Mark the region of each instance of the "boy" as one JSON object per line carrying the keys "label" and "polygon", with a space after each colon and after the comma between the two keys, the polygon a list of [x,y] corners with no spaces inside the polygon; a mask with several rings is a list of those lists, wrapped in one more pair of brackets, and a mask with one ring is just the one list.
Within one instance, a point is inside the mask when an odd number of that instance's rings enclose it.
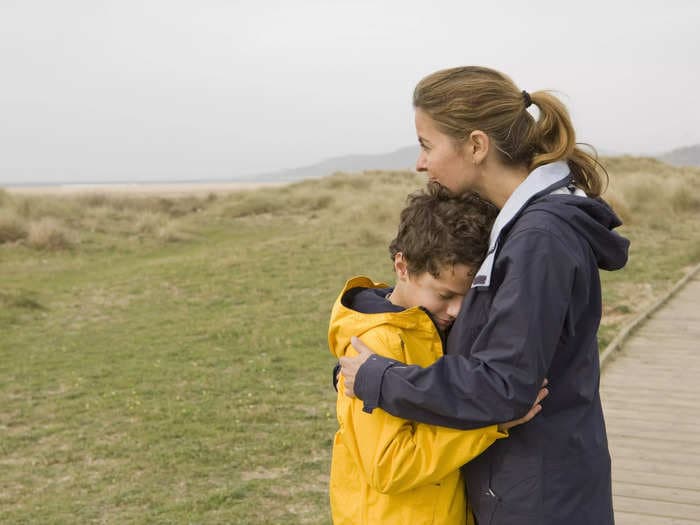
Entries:
{"label": "boy", "polygon": [[[397,236],[389,246],[397,278],[393,289],[365,277],[352,278],[344,287],[332,310],[329,332],[329,347],[336,357],[356,354],[350,343],[351,336],[358,336],[371,347],[386,349],[386,356],[408,364],[428,366],[442,355],[446,331],[454,320],[474,275],[486,253],[490,229],[497,213],[496,208],[474,196],[454,197],[437,184],[431,183],[426,190],[412,194],[402,214]],[[496,440],[507,437],[507,429],[530,419],[537,413],[544,389],[528,414],[519,421],[467,431],[461,431],[403,420],[376,408],[370,415],[362,410],[362,400],[346,397],[342,377],[338,383],[337,414],[340,427],[334,438],[330,484],[330,495],[333,520],[336,525],[446,524],[462,525],[467,523],[464,483],[459,468],[482,452]]]}

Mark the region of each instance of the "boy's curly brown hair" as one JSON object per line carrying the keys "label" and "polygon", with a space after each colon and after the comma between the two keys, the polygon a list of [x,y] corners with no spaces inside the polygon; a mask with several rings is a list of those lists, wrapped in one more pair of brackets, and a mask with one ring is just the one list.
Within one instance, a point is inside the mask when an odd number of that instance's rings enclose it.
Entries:
{"label": "boy's curly brown hair", "polygon": [[416,275],[427,271],[437,279],[442,268],[459,264],[463,264],[472,268],[474,272],[478,269],[488,250],[490,230],[499,211],[496,207],[471,192],[458,197],[436,182],[430,182],[425,188],[408,195],[407,204],[401,213],[397,236],[390,244],[389,249],[393,261],[397,253],[401,252],[406,260],[409,273]]}

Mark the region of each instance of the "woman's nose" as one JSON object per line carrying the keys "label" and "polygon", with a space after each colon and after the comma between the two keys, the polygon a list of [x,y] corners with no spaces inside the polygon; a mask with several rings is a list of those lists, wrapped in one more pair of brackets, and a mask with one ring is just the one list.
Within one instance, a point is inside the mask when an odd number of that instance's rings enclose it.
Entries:
{"label": "woman's nose", "polygon": [[421,151],[418,158],[416,162],[416,171],[421,172],[427,171],[427,161],[425,152],[421,150]]}

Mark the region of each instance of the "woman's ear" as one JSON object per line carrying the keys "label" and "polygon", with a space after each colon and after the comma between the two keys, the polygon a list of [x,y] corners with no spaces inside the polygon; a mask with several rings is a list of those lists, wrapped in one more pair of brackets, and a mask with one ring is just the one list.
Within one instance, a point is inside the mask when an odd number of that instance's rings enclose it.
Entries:
{"label": "woman's ear", "polygon": [[397,252],[394,256],[394,266],[396,274],[397,279],[403,281],[408,280],[408,269],[407,264],[402,252]]}
{"label": "woman's ear", "polygon": [[473,164],[478,165],[482,163],[488,154],[490,146],[490,139],[487,134],[480,130],[476,130],[471,133],[466,145],[470,154],[471,154]]}

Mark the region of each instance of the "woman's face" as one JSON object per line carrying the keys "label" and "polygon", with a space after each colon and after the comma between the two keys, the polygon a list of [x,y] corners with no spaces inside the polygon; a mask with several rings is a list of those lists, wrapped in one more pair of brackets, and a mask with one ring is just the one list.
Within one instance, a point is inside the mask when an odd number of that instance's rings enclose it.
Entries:
{"label": "woman's face", "polygon": [[456,194],[462,194],[469,190],[473,189],[476,173],[467,147],[459,147],[451,137],[438,130],[433,119],[422,109],[417,108],[415,114],[415,124],[419,142],[421,147],[421,152],[416,164],[416,170],[420,172],[426,172],[430,181],[435,181]]}

